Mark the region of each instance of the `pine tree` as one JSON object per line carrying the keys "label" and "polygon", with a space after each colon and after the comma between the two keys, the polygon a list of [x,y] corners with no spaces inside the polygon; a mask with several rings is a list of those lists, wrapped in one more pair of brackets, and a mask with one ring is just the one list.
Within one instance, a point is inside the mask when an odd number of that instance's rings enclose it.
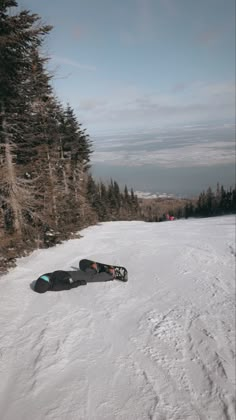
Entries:
{"label": "pine tree", "polygon": [[63,120],[61,125],[62,143],[61,142],[63,157],[69,156],[72,160],[86,164],[86,169],[89,169],[89,164],[91,152],[91,142],[88,135],[86,134],[86,130],[82,130],[81,126],[78,122],[73,110],[68,104],[64,113]]}
{"label": "pine tree", "polygon": [[43,35],[49,32],[50,27],[38,25],[39,17],[33,13],[32,15],[27,11],[23,11],[14,16],[7,13],[9,8],[18,5],[14,0],[2,0],[0,4],[0,60],[1,64],[0,71],[0,112],[1,118],[0,122],[1,154],[1,169],[2,178],[0,188],[2,194],[3,206],[5,212],[11,215],[10,219],[10,223],[15,231],[21,236],[25,225],[24,218],[25,214],[34,206],[34,200],[32,192],[25,180],[19,179],[15,163],[18,151],[17,146],[19,139],[23,137],[22,123],[25,115],[29,114],[29,103],[28,99],[30,90],[27,81],[32,62],[31,61],[32,51],[39,47],[42,43]]}
{"label": "pine tree", "polygon": [[105,221],[109,219],[108,201],[108,197],[107,190],[104,184],[105,183],[100,182],[99,188],[100,198],[100,204],[101,202],[100,209],[100,216],[99,220],[101,221]]}
{"label": "pine tree", "polygon": [[44,67],[45,63],[48,61],[47,58],[40,57],[37,50],[33,49],[30,57],[31,61],[31,65],[29,69],[27,79],[24,85],[27,86],[27,92],[21,92],[28,96],[24,98],[27,104],[28,113],[23,116],[21,123],[23,126],[23,136],[16,138],[18,148],[17,159],[17,163],[25,165],[31,164],[33,166],[39,152],[38,147],[44,144],[49,144],[55,143],[55,135],[57,135],[59,122],[60,106],[54,98],[52,88],[50,85],[51,75],[50,77]]}
{"label": "pine tree", "polygon": [[206,216],[211,216],[213,214],[214,210],[214,195],[210,186],[207,190],[206,197]]}

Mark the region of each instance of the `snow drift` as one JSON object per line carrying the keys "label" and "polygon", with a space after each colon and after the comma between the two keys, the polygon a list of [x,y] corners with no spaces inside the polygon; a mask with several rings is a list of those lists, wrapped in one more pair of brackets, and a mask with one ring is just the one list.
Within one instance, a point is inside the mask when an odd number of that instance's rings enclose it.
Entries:
{"label": "snow drift", "polygon": [[[220,419],[233,420],[235,415],[235,309],[235,285],[234,281],[235,257],[234,216],[216,218],[170,222],[155,224],[140,222],[111,222],[82,230],[83,238],[68,241],[51,249],[35,251],[31,256],[18,260],[18,266],[1,278],[0,331],[0,408],[2,420],[135,420]],[[30,287],[32,280],[36,279],[40,274],[58,269],[71,269],[78,266],[79,259],[88,257],[99,261],[127,266],[129,273],[129,283],[114,282],[91,284],[64,292],[49,292],[44,295],[37,295]]]}

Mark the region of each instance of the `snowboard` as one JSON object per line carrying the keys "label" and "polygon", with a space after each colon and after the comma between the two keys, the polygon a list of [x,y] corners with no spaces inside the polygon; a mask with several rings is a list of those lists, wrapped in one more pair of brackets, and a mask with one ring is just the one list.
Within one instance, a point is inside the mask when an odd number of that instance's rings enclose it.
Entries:
{"label": "snowboard", "polygon": [[115,269],[115,279],[117,279],[125,282],[128,281],[128,272],[126,268],[122,266],[117,266],[113,265],[105,264],[98,262],[86,259],[82,259],[81,261],[80,259],[79,266],[80,270],[84,271],[88,268],[94,263],[96,263],[98,267],[98,272],[105,272],[111,267]]}

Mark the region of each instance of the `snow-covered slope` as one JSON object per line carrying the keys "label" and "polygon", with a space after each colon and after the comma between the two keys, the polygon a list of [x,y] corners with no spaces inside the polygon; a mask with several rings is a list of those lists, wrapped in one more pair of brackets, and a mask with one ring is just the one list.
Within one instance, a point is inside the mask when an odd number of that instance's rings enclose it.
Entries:
{"label": "snow-covered slope", "polygon": [[[79,240],[71,240],[54,248],[35,251],[31,256],[18,260],[18,266],[0,280],[1,297],[0,312],[0,402],[1,420],[165,420],[205,419],[218,420],[233,420],[235,415],[234,399],[235,381],[235,282],[235,257],[234,216],[217,218],[169,222],[156,224],[140,222],[112,222],[89,228],[82,232],[84,237]],[[85,257],[115,264],[125,265],[129,271],[129,280],[126,284],[118,281],[93,284],[62,292],[49,292],[41,296],[32,291],[30,283],[42,273],[59,269],[71,269],[78,266],[79,259]]]}

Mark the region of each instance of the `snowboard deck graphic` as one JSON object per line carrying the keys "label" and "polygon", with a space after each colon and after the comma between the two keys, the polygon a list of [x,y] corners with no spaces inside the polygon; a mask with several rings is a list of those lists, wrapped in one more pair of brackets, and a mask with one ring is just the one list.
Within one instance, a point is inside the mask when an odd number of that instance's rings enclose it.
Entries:
{"label": "snowboard deck graphic", "polygon": [[81,261],[80,259],[79,266],[80,270],[84,271],[88,268],[94,263],[96,263],[98,267],[98,272],[102,272],[106,271],[110,268],[114,268],[115,270],[115,279],[117,279],[125,282],[128,281],[128,272],[126,268],[122,266],[117,266],[113,265],[105,264],[95,261],[87,259],[82,259]]}

